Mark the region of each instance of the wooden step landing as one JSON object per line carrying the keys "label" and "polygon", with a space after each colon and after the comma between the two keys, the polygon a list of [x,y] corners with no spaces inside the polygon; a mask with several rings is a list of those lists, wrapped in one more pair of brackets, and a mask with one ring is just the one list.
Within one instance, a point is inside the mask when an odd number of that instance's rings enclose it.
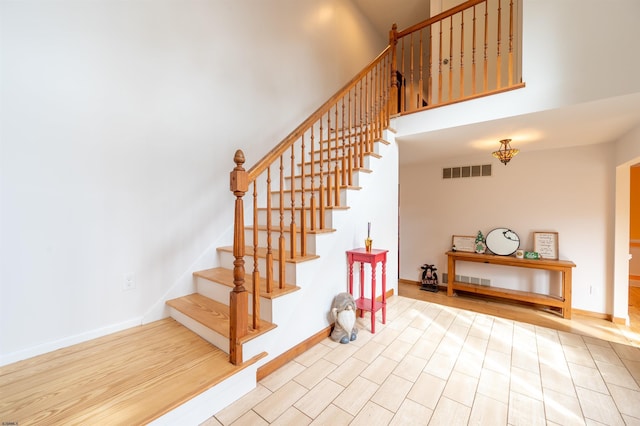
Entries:
{"label": "wooden step landing", "polygon": [[[296,258],[291,258],[289,251],[285,251],[285,262],[290,263],[300,263],[320,258],[320,255],[310,255],[302,256],[296,253]],[[257,247],[257,256],[260,258],[266,258],[267,252],[267,248],[261,247]],[[245,246],[245,257],[252,257],[254,253],[253,246]],[[219,251],[233,253],[233,246],[224,246],[216,248]],[[279,258],[279,250],[274,248],[272,251],[273,259],[277,261]],[[247,275],[250,275],[245,273],[245,280]]]}
{"label": "wooden step landing", "polygon": [[[228,306],[199,294],[196,293],[189,295],[167,301],[166,304],[208,328],[227,338],[230,336],[230,315]],[[259,336],[275,328],[276,325],[267,321],[259,320],[259,329],[255,330],[250,327],[247,328],[247,335],[242,339],[242,343],[246,342]],[[248,324],[252,324],[252,316],[249,315]]]}
{"label": "wooden step landing", "polygon": [[0,368],[0,420],[20,425],[37,424],[106,424],[139,425],[151,422],[254,363],[267,354],[261,354],[239,366],[231,364],[227,355],[172,319],[168,318],[58,350],[5,366]]}
{"label": "wooden step landing", "polygon": [[[226,268],[219,267],[200,271],[194,272],[194,276],[200,277],[232,288],[234,287],[234,282],[233,271]],[[279,282],[274,280],[273,285],[272,293],[267,293],[266,286],[266,280],[262,277],[260,288],[260,295],[268,299],[273,299],[299,290],[300,288],[294,285],[288,284],[282,289],[279,288]],[[245,287],[249,293],[253,293],[253,281],[252,274],[245,274]]]}

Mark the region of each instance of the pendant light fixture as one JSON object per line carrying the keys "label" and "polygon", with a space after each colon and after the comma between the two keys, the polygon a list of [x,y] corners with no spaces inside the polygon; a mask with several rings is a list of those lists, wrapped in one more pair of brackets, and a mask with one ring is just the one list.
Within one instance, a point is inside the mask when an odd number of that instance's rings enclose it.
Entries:
{"label": "pendant light fixture", "polygon": [[519,153],[519,149],[513,149],[510,145],[511,139],[504,139],[500,141],[501,146],[500,146],[499,150],[493,152],[492,155],[505,165],[516,155]]}

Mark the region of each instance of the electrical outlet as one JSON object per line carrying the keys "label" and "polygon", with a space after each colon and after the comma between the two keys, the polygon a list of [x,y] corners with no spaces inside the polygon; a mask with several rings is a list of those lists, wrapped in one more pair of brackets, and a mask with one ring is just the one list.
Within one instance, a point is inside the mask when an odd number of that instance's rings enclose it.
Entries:
{"label": "electrical outlet", "polygon": [[123,291],[127,291],[134,290],[136,287],[135,280],[135,276],[133,273],[129,273],[124,275],[123,290]]}

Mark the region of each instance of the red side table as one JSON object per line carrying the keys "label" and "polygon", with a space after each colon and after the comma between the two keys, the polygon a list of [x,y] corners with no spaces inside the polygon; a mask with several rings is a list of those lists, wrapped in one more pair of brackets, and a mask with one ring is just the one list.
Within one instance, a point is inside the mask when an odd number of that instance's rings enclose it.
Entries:
{"label": "red side table", "polygon": [[[371,332],[375,334],[375,313],[382,308],[382,323],[386,324],[386,261],[388,250],[372,249],[368,253],[365,248],[357,248],[346,252],[349,266],[349,293],[353,295],[353,262],[360,262],[360,290],[359,297],[355,300],[357,308],[360,309],[360,317],[363,317],[364,311],[371,311]],[[371,266],[371,298],[364,298],[364,264],[368,262]],[[378,262],[382,262],[382,287],[381,302],[376,301],[376,266]]]}

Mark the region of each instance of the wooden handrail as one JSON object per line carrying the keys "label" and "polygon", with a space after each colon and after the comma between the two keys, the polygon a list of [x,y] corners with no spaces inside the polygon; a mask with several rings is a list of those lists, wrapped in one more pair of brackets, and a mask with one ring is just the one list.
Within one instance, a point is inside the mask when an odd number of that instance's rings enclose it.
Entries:
{"label": "wooden handrail", "polygon": [[448,10],[434,16],[417,24],[412,25],[404,30],[397,32],[397,39],[401,38],[428,27],[434,24],[442,21],[454,15],[475,5],[485,2],[487,0],[469,0],[460,4]]}
{"label": "wooden handrail", "polygon": [[314,112],[259,161],[254,166],[249,169],[248,173],[249,181],[251,182],[279,157],[316,122],[343,96],[346,94],[389,52],[390,48],[388,45],[378,56]]}

